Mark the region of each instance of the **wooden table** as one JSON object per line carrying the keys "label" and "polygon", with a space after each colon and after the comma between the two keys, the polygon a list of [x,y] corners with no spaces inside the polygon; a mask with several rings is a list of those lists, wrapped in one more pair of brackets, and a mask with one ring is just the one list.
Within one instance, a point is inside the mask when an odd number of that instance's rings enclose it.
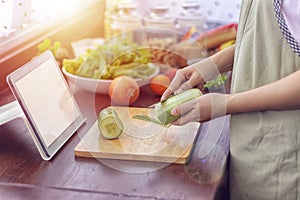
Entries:
{"label": "wooden table", "polygon": [[[87,118],[87,122],[78,130],[51,161],[43,161],[40,156],[28,132],[24,123],[20,118],[0,126],[0,197],[4,199],[115,199],[186,199],[190,200],[197,199],[228,199],[226,160],[229,149],[229,128],[228,117],[222,118],[205,123],[200,126],[199,133],[190,161],[187,165],[171,164],[162,166],[158,163],[131,161],[105,160],[74,157],[74,149],[84,135],[93,123],[99,110],[111,105],[108,95],[96,95],[80,90],[76,90],[75,96],[83,113]],[[211,134],[215,131],[221,131],[221,136],[211,152],[204,159],[199,159],[198,152],[207,134]],[[133,106],[145,107],[159,100],[159,97],[153,95],[148,86],[142,86],[140,98]],[[0,106],[14,100],[11,91],[7,90],[0,93]],[[127,169],[132,169],[141,173],[126,172],[109,167],[111,163]],[[210,180],[214,179],[213,183],[206,183],[202,180]]]}

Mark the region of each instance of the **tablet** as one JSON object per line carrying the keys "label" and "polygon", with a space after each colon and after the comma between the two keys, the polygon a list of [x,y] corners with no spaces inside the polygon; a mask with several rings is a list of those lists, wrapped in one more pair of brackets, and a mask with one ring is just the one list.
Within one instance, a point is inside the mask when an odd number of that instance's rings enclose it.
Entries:
{"label": "tablet", "polygon": [[7,77],[8,84],[24,113],[27,120],[29,129],[43,159],[50,160],[54,155],[84,122],[85,120],[62,73],[51,51],[46,51],[9,75]]}

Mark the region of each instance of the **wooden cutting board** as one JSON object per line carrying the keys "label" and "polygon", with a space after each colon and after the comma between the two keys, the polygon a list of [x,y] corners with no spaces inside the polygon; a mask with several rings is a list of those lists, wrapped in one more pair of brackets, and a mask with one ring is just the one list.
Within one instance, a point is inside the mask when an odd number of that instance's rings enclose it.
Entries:
{"label": "wooden cutting board", "polygon": [[97,120],[75,148],[75,155],[79,157],[108,158],[107,159],[133,160],[159,162],[176,163],[183,164],[187,162],[197,135],[198,129],[200,125],[199,123],[193,122],[187,124],[183,126],[171,126],[167,128],[153,123],[132,118],[132,116],[137,114],[139,115],[143,114],[151,116],[155,116],[153,109],[130,107],[110,107],[115,110],[123,123],[123,132],[118,139],[110,140],[105,139],[100,133],[98,127]]}

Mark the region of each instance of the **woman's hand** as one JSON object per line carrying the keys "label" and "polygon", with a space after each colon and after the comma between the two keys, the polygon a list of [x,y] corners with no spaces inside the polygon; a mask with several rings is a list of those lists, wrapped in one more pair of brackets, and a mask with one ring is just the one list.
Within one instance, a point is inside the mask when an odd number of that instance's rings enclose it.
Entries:
{"label": "woman's hand", "polygon": [[175,125],[181,125],[185,124],[189,122],[203,122],[220,117],[225,116],[226,114],[226,95],[224,94],[215,93],[211,93],[199,97],[197,98],[182,104],[178,106],[171,110],[171,114],[174,115],[181,115],[181,117],[176,121],[171,124]]}
{"label": "woman's hand", "polygon": [[213,79],[218,75],[225,72],[230,71],[232,68],[234,57],[235,45],[233,45],[217,53],[210,57],[206,58],[199,62],[184,68],[178,70],[174,78],[166,90],[161,97],[161,101],[166,99],[169,96],[174,93],[176,94],[188,89],[190,89],[196,86],[201,90],[203,90],[204,84],[206,82]]}
{"label": "woman's hand", "polygon": [[300,109],[300,85],[298,84],[300,79],[300,70],[299,70],[281,79],[263,86],[248,91],[232,94],[211,93],[204,95],[175,107],[171,111],[171,115],[182,115],[177,121],[173,122],[173,125],[182,125],[192,121],[197,122],[203,122],[227,115],[249,112],[260,111],[271,111],[291,110]]}
{"label": "woman's hand", "polygon": [[210,80],[218,74],[219,74],[219,71],[212,58],[210,57],[209,57],[197,63],[184,68],[180,69],[177,71],[175,76],[169,86],[163,94],[161,98],[161,101],[165,99],[172,94],[177,94],[188,89],[190,89],[196,86],[197,86],[202,92],[204,87],[204,83],[209,80]]}

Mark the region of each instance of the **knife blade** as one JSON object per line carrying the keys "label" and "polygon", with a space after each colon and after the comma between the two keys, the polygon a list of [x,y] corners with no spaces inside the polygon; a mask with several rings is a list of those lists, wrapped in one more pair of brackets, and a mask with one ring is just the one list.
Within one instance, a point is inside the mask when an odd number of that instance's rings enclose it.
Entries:
{"label": "knife blade", "polygon": [[147,107],[148,108],[154,108],[156,104],[160,103],[158,102],[153,104],[152,104]]}
{"label": "knife blade", "polygon": [[165,125],[163,124],[158,120],[149,116],[145,115],[134,115],[132,118],[141,120],[154,123],[160,125],[164,127],[168,127],[172,125],[170,124]]}

